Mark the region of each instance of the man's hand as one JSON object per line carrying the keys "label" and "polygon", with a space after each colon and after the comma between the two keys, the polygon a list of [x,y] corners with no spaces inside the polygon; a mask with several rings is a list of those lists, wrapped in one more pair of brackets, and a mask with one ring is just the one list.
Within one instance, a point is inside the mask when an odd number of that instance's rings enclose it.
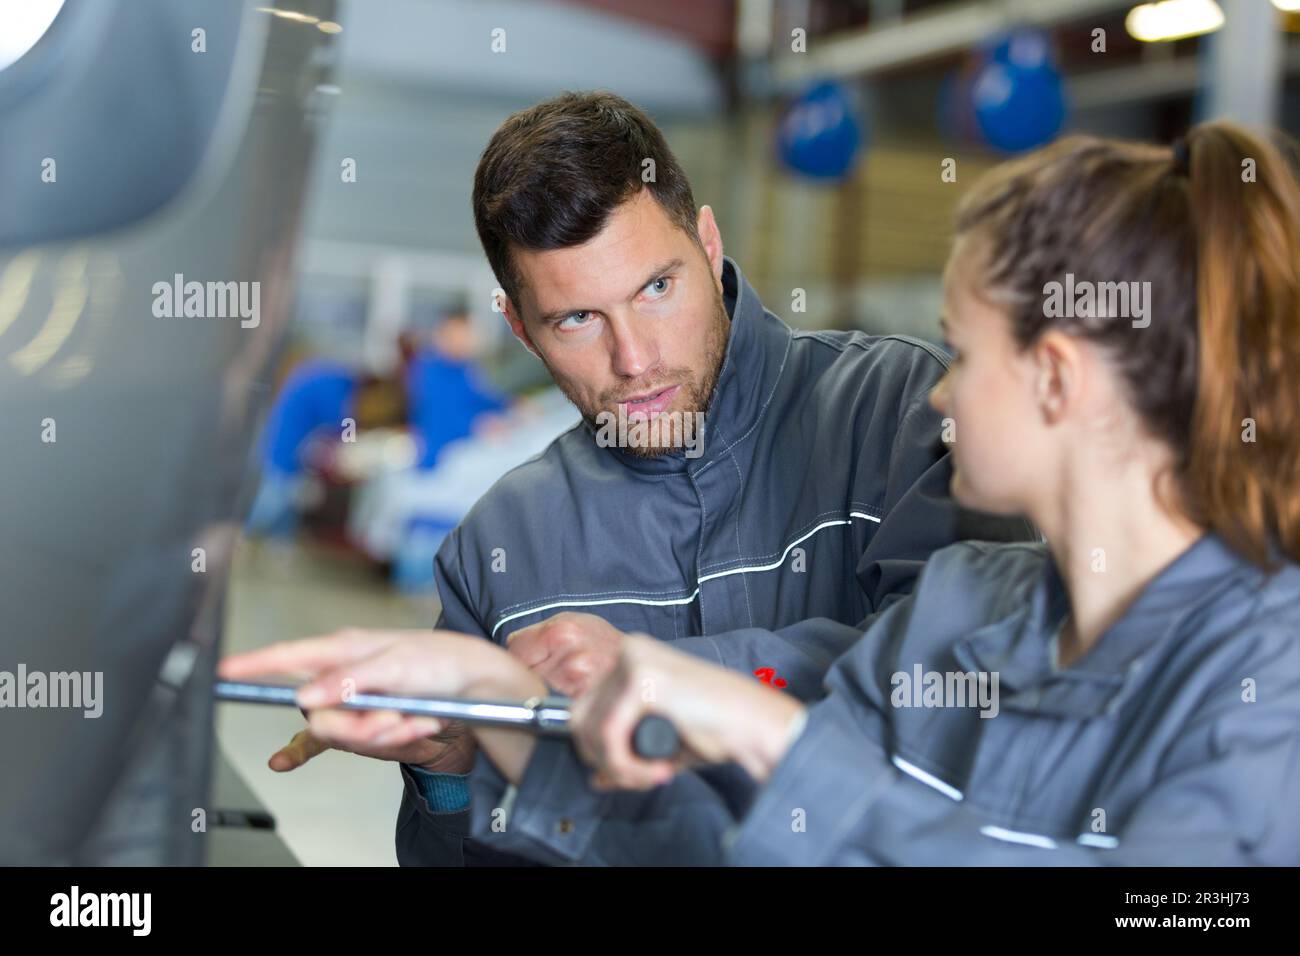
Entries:
{"label": "man's hand", "polygon": [[514,632],[508,638],[508,650],[560,693],[575,697],[581,695],[611,672],[617,662],[624,634],[602,618],[587,613],[564,612]]}
{"label": "man's hand", "polygon": [[473,765],[476,749],[473,736],[460,723],[452,723],[441,733],[400,746],[344,747],[332,747],[305,729],[297,733],[288,744],[271,757],[268,765],[273,771],[284,772],[296,769],[314,757],[330,749],[338,749],[363,756],[415,765],[431,772],[454,773],[468,773]]}
{"label": "man's hand", "polygon": [[[363,756],[418,766],[431,772],[456,773],[468,773],[473,766],[476,749],[474,736],[461,723],[451,723],[443,732],[402,745],[332,745],[316,736],[308,729],[297,732],[289,743],[272,755],[268,762],[269,769],[278,772],[288,772],[296,769],[320,754],[332,749]],[[339,632],[338,636],[350,632]]]}
{"label": "man's hand", "polygon": [[476,727],[472,736],[459,730],[454,721],[383,710],[353,711],[337,707],[355,694],[365,692],[496,699],[525,699],[546,693],[546,685],[521,663],[495,644],[479,638],[443,631],[369,631],[349,629],[327,636],[284,642],[221,660],[217,671],[225,678],[235,680],[272,675],[306,675],[310,680],[296,690],[297,703],[308,710],[311,735],[324,744],[355,753],[398,752],[411,757],[410,745],[430,746],[429,738],[438,734],[445,749],[419,765],[436,772],[463,772],[468,769],[467,748],[475,738],[506,778],[518,783],[536,744],[531,733],[513,728]]}
{"label": "man's hand", "polygon": [[369,631],[349,629],[331,635],[281,643],[223,660],[218,668],[223,678],[235,679],[284,674],[307,675],[311,680],[298,689],[298,703],[311,710],[309,740],[300,735],[284,750],[295,750],[282,762],[297,765],[328,748],[416,764],[434,772],[467,772],[473,764],[474,736],[457,722],[401,714],[388,710],[356,711],[331,709],[355,693],[371,691],[449,696],[528,697],[544,691],[545,687],[518,662],[496,646],[479,638],[438,631]]}
{"label": "man's hand", "polygon": [[286,772],[296,769],[320,754],[330,749],[329,745],[311,735],[309,730],[304,729],[295,734],[289,743],[273,754],[268,762],[269,769],[278,772]]}
{"label": "man's hand", "polygon": [[[804,709],[798,700],[749,677],[692,657],[646,635],[624,635],[615,668],[574,705],[572,717],[576,747],[586,763],[598,770],[593,782],[600,788],[646,789],[666,783],[678,770],[695,763],[739,762],[757,782],[764,782],[786,751],[795,719]],[[648,713],[663,716],[673,723],[686,750],[674,760],[647,761],[635,755],[631,745],[634,728]]]}

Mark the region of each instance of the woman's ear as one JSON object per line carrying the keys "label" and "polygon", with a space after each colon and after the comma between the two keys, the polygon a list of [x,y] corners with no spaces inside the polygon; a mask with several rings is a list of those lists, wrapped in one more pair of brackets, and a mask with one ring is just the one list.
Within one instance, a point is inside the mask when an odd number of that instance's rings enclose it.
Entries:
{"label": "woman's ear", "polygon": [[1043,334],[1033,346],[1033,356],[1035,368],[1034,396],[1046,424],[1059,424],[1079,401],[1082,374],[1081,364],[1082,356],[1077,343],[1069,336],[1053,329]]}

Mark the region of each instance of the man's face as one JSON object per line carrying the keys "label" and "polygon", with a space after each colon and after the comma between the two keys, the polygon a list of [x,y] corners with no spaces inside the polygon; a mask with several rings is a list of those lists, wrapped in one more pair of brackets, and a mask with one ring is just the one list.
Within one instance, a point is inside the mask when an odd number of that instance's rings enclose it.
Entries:
{"label": "man's face", "polygon": [[[603,411],[617,417],[623,404],[627,420],[652,420],[664,414],[705,412],[725,354],[730,321],[721,294],[722,243],[710,209],[702,207],[698,223],[700,244],[677,227],[647,189],[613,210],[603,229],[584,245],[549,251],[513,250],[513,259],[521,283],[518,302],[507,302],[507,317],[516,336],[545,363],[557,385],[593,426]],[[627,450],[646,456],[662,455],[674,446],[661,443]],[[676,434],[669,428],[655,430],[663,440]]]}

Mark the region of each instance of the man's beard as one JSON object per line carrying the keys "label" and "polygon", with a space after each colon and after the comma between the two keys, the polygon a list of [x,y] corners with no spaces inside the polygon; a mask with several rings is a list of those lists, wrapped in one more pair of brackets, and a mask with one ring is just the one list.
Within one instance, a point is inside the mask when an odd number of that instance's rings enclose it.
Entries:
{"label": "man's beard", "polygon": [[[600,430],[602,418],[618,419],[618,406],[634,395],[642,395],[676,385],[682,386],[670,409],[649,416],[647,432],[658,442],[620,446],[627,453],[640,458],[656,458],[684,448],[683,438],[694,434],[699,441],[698,430],[692,431],[694,422],[684,422],[685,428],[668,428],[668,415],[694,418],[698,422],[708,407],[725,359],[731,321],[720,291],[714,286],[714,316],[705,342],[703,374],[698,381],[691,379],[692,371],[686,368],[672,369],[657,368],[650,370],[642,380],[601,397],[594,403],[585,403],[567,380],[562,378],[543,360],[560,390],[578,409],[592,430]],[[629,408],[625,415],[630,422],[646,416]]]}

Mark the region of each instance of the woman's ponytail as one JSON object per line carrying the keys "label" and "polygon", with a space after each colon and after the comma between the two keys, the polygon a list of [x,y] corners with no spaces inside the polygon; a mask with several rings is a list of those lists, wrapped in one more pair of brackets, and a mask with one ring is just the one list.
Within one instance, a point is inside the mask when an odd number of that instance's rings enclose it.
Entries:
{"label": "woman's ponytail", "polygon": [[[1185,141],[1191,219],[1196,237],[1197,388],[1184,485],[1192,517],[1214,530],[1243,555],[1262,565],[1270,564],[1274,546],[1292,561],[1300,561],[1300,190],[1295,173],[1277,147],[1229,123],[1209,123],[1193,128]],[[1172,162],[1181,161],[1176,147]]]}

